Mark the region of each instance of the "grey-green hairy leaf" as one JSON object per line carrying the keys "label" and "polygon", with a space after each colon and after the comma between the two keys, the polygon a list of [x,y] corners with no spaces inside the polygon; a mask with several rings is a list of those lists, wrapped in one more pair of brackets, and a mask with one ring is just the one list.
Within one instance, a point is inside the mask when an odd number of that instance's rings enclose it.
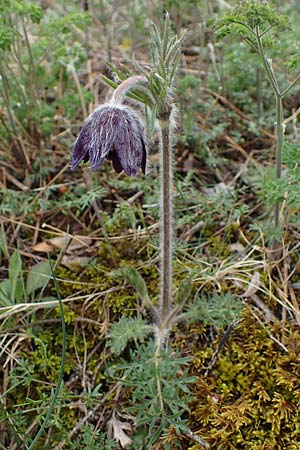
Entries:
{"label": "grey-green hairy leaf", "polygon": [[127,318],[123,317],[117,322],[112,324],[109,335],[108,345],[111,351],[116,354],[120,354],[125,348],[129,341],[134,341],[135,343],[143,341],[152,329],[142,318]]}
{"label": "grey-green hairy leaf", "polygon": [[198,321],[208,325],[212,325],[216,327],[221,327],[226,326],[236,319],[240,317],[243,305],[243,302],[229,293],[224,294],[226,295],[219,294],[215,294],[210,297],[199,296],[196,301],[190,304],[189,305],[184,315],[187,321],[191,323]]}

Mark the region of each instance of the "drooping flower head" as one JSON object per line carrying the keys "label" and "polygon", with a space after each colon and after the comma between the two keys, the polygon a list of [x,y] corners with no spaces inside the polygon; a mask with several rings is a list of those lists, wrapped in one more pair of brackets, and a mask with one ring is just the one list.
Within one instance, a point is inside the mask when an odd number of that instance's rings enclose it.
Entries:
{"label": "drooping flower head", "polygon": [[73,171],[78,166],[81,161],[85,162],[90,161],[91,168],[94,170],[98,169],[105,159],[112,161],[113,167],[118,174],[123,170],[127,175],[135,175],[140,168],[145,174],[146,160],[146,152],[144,130],[143,124],[136,113],[129,108],[119,104],[105,104],[96,108],[86,121],[75,143],[71,157],[71,167]]}

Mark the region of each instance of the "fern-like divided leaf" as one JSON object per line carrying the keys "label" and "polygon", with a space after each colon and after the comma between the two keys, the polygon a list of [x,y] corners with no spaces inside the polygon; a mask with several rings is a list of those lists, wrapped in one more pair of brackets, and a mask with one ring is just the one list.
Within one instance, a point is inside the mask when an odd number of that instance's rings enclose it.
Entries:
{"label": "fern-like divided leaf", "polygon": [[229,325],[234,320],[240,317],[243,305],[242,301],[228,293],[224,294],[215,294],[208,298],[202,297],[199,296],[195,302],[189,305],[184,315],[188,322],[192,323],[198,321],[202,322],[208,325],[212,325],[216,327],[223,327]]}
{"label": "fern-like divided leaf", "polygon": [[139,342],[143,342],[147,335],[152,331],[152,327],[145,322],[142,318],[127,318],[123,317],[117,322],[112,324],[111,329],[109,335],[108,346],[112,352],[118,355],[124,350],[129,341]]}
{"label": "fern-like divided leaf", "polygon": [[146,446],[142,448],[150,448],[157,440],[161,434],[171,427],[179,434],[188,432],[186,413],[189,409],[188,404],[192,399],[189,386],[196,381],[196,378],[189,376],[187,366],[190,362],[190,357],[182,357],[171,348],[160,352],[159,358],[155,357],[156,353],[155,342],[151,340],[150,341],[137,347],[131,354],[130,361],[124,363],[119,365],[119,369],[124,371],[121,383],[130,389],[132,393],[131,404],[128,408],[129,413],[134,414],[136,426],[138,430],[143,429],[144,425],[147,425],[147,429]]}

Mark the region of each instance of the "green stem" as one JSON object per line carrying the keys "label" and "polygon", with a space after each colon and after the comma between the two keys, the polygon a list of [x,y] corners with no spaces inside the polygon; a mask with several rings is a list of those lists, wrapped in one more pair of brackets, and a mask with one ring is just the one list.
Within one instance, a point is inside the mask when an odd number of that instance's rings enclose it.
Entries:
{"label": "green stem", "polygon": [[24,34],[25,40],[25,42],[27,49],[29,57],[29,65],[28,63],[29,69],[29,87],[33,104],[37,109],[38,107],[38,94],[36,84],[36,75],[34,59],[32,53],[30,44],[25,23],[23,18],[22,20],[22,26]]}
{"label": "green stem", "polygon": [[9,91],[8,81],[5,72],[2,68],[2,64],[0,61],[0,73],[2,81],[2,94],[3,100],[6,107],[7,113],[10,123],[11,126],[15,135],[15,137],[18,141],[19,143],[19,138],[18,133],[13,114],[11,108],[11,104],[10,100]]}
{"label": "green stem", "polygon": [[259,36],[260,39],[274,27],[274,25],[271,25],[265,29]]}
{"label": "green stem", "polygon": [[[283,110],[282,97],[276,95],[276,179],[280,179],[282,171],[282,156],[284,137],[284,123]],[[280,202],[276,202],[275,207],[275,228],[278,228],[280,224]]]}
{"label": "green stem", "polygon": [[161,230],[160,239],[161,261],[161,275],[160,298],[160,308],[163,324],[169,315],[171,305],[172,285],[172,189],[173,185],[172,166],[172,150],[170,132],[170,111],[158,117],[161,129],[162,140],[161,157]]}
{"label": "green stem", "polygon": [[160,364],[161,352],[161,348],[163,344],[164,337],[162,334],[162,330],[160,329],[156,332],[158,333],[156,339],[156,347],[154,357],[156,372],[156,377],[157,393],[159,406],[161,414],[165,413],[164,412],[164,403],[162,393],[162,387],[160,373]]}
{"label": "green stem", "polygon": [[[276,100],[276,179],[280,179],[282,171],[282,156],[284,137],[284,126],[283,107],[282,100],[284,93],[281,93],[272,66],[266,57],[263,47],[261,37],[259,33],[259,29],[257,27],[256,32],[256,36],[258,48],[258,52],[263,66],[264,67],[270,84],[274,93]],[[275,215],[274,222],[275,228],[278,228],[280,224],[280,202],[276,202],[275,207]]]}
{"label": "green stem", "polygon": [[297,76],[295,78],[290,84],[282,93],[282,97],[284,97],[292,88],[297,82],[300,78],[300,71]]}
{"label": "green stem", "polygon": [[256,37],[258,49],[258,52],[263,66],[265,70],[270,84],[276,96],[281,96],[278,84],[271,66],[266,57],[263,47],[262,42],[259,35],[259,31],[257,28],[256,33]]}
{"label": "green stem", "polygon": [[69,66],[69,69],[73,77],[78,93],[80,100],[83,113],[86,118],[88,114],[88,113],[85,102],[84,96],[79,79],[74,65],[72,62]]}
{"label": "green stem", "polygon": [[61,317],[62,323],[62,336],[63,342],[62,347],[61,364],[59,374],[57,382],[57,386],[54,393],[53,398],[48,411],[44,420],[39,430],[31,444],[27,450],[33,450],[43,432],[44,432],[46,426],[53,412],[55,406],[62,386],[66,352],[66,341],[67,343],[66,334],[66,326],[62,301],[60,292],[58,284],[56,279],[51,261],[49,258],[49,262],[51,270],[51,274],[54,281],[54,284],[56,291],[58,299]]}

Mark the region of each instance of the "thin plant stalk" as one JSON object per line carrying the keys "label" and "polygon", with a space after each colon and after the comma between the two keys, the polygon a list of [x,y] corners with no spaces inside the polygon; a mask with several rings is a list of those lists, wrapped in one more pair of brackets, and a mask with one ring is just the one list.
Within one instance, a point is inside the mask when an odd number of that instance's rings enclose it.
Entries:
{"label": "thin plant stalk", "polygon": [[160,119],[159,122],[161,129],[161,215],[161,233],[160,237],[161,259],[161,275],[160,298],[160,309],[163,323],[168,316],[171,308],[172,288],[172,204],[172,193],[173,185],[172,162],[172,151],[170,131],[171,126],[170,119],[170,113],[168,112],[165,117]]}
{"label": "thin plant stalk", "polygon": [[[276,179],[280,179],[282,171],[282,157],[284,138],[284,120],[282,98],[284,97],[280,91],[272,66],[271,62],[266,57],[263,47],[260,33],[258,27],[256,30],[256,39],[258,47],[258,52],[263,66],[266,72],[268,80],[275,96],[276,102]],[[280,226],[280,202],[277,201],[275,204],[274,219],[275,230]]]}
{"label": "thin plant stalk", "polygon": [[[277,144],[276,153],[276,179],[280,179],[282,172],[282,157],[284,138],[284,120],[283,111],[282,96],[276,96],[276,140]],[[275,228],[278,228],[280,224],[280,203],[276,201],[275,208]]]}
{"label": "thin plant stalk", "polygon": [[[158,122],[160,130],[160,194],[161,198],[160,207],[160,286],[159,305],[150,308],[155,319],[155,332],[156,356],[158,357],[163,346],[167,345],[168,333],[176,319],[176,315],[181,309],[172,306],[172,286],[173,234],[173,190],[172,143],[173,113],[176,109],[173,100],[173,87],[176,71],[180,57],[180,48],[183,36],[178,39],[172,33],[167,13],[162,33],[160,33],[157,27],[153,24],[150,52],[151,52],[152,67],[150,71],[140,67],[142,75],[133,76],[123,80],[119,86],[104,76],[106,82],[115,89],[110,105],[115,108],[122,105],[125,95],[140,101],[145,105],[150,107]],[[139,86],[139,91],[129,93],[128,91]]]}
{"label": "thin plant stalk", "polygon": [[9,89],[7,79],[5,73],[2,69],[2,65],[0,62],[0,73],[2,81],[2,90],[1,95],[3,99],[5,106],[6,106],[7,114],[9,118],[11,127],[12,127],[13,131],[15,134],[16,138],[18,138],[18,134],[14,118],[13,113],[11,109],[9,98]]}
{"label": "thin plant stalk", "polygon": [[36,78],[36,74],[35,65],[33,57],[29,40],[26,28],[26,26],[23,18],[22,22],[22,26],[24,34],[25,42],[27,49],[29,57],[29,87],[33,104],[37,109],[38,107],[38,96],[37,87],[35,83]]}
{"label": "thin plant stalk", "polygon": [[74,65],[75,64],[71,63],[67,65],[67,69],[71,74],[73,78],[76,85],[76,86],[80,100],[82,109],[84,116],[87,116],[88,114],[84,97],[80,82]]}
{"label": "thin plant stalk", "polygon": [[[272,59],[267,58],[263,40],[265,35],[275,27],[282,29],[287,28],[288,21],[286,17],[276,14],[271,5],[269,7],[268,2],[261,2],[254,0],[246,0],[241,2],[236,8],[232,8],[228,14],[226,13],[221,20],[218,28],[223,30],[223,36],[234,35],[237,33],[259,57],[274,95],[276,103],[276,125],[275,129],[276,141],[276,181],[282,178],[282,157],[284,142],[284,134],[285,128],[284,124],[283,99],[295,85],[300,78],[300,70],[286,89],[281,90],[275,73],[272,64]],[[275,229],[280,227],[281,223],[281,201],[275,201],[274,220]],[[295,59],[291,60],[290,67],[293,69],[298,66],[299,71],[300,60]],[[253,8],[257,4],[258,8]],[[245,28],[243,32],[241,27]]]}
{"label": "thin plant stalk", "polygon": [[[160,313],[161,317],[160,326],[166,323],[171,309],[172,289],[172,194],[173,184],[172,161],[171,126],[171,110],[162,113],[158,113],[158,119],[161,131],[161,147],[160,151],[161,171],[161,219],[160,240],[161,260],[160,293]],[[140,84],[147,84],[148,80],[143,76],[133,76],[122,82],[114,92],[111,102],[114,104],[118,104],[122,103],[125,96],[130,89],[135,87]]]}
{"label": "thin plant stalk", "polygon": [[[285,90],[281,91],[278,84],[277,79],[272,66],[272,61],[266,57],[262,42],[263,35],[272,28],[271,26],[261,34],[257,26],[255,30],[255,36],[257,44],[258,53],[270,84],[276,100],[276,143],[276,179],[281,179],[282,173],[282,157],[284,141],[284,134],[285,128],[284,123],[283,100],[285,96],[292,88],[300,78],[300,72]],[[274,221],[275,229],[280,226],[280,215],[281,205],[278,200],[275,204],[275,214]]]}
{"label": "thin plant stalk", "polygon": [[52,264],[49,257],[49,263],[51,271],[51,275],[53,279],[55,288],[57,295],[59,306],[62,324],[62,347],[61,364],[57,382],[57,385],[53,395],[53,398],[45,418],[40,428],[35,437],[28,448],[28,450],[33,450],[37,443],[50,419],[58,399],[59,394],[61,390],[63,383],[63,378],[65,363],[65,359],[67,347],[66,329],[66,325],[65,320],[62,300],[60,291],[54,271]]}

